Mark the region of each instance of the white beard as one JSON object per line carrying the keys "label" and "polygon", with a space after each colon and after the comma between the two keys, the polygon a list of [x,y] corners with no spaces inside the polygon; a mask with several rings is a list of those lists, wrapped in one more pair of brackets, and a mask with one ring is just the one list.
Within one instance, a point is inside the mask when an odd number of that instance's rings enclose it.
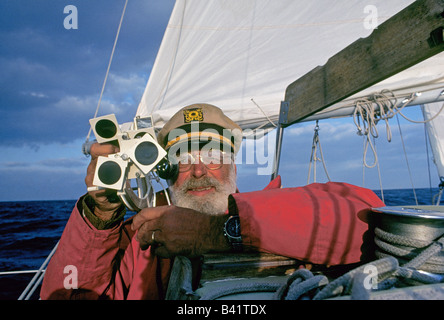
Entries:
{"label": "white beard", "polygon": [[[177,188],[174,184],[170,186],[172,203],[177,206],[191,209],[211,215],[217,215],[224,214],[228,207],[228,196],[231,194],[236,192],[236,174],[233,165],[229,172],[226,182],[222,183],[216,179],[208,176],[198,179],[192,177],[181,186]],[[209,186],[215,187],[215,191],[203,196],[195,196],[191,195],[187,192],[189,189],[211,187]]]}

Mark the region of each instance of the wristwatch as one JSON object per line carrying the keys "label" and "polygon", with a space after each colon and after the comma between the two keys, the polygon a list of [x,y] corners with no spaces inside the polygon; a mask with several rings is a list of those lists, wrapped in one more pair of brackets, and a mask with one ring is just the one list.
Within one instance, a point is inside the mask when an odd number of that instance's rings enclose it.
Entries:
{"label": "wristwatch", "polygon": [[240,219],[238,215],[231,215],[227,220],[224,225],[224,236],[226,237],[230,244],[233,250],[237,252],[242,251],[242,241],[240,223]]}

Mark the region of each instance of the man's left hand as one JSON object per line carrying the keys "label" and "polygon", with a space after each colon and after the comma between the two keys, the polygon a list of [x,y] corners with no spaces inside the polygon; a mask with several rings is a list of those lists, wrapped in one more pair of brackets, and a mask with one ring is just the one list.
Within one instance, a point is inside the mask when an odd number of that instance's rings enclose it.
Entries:
{"label": "man's left hand", "polygon": [[156,255],[167,258],[179,255],[194,257],[210,251],[229,251],[230,247],[223,233],[223,227],[227,217],[226,215],[220,215],[214,216],[205,214],[194,210],[171,205],[144,209],[134,216],[131,227],[133,230],[137,230],[136,239],[140,243],[140,247],[145,250],[150,246]]}

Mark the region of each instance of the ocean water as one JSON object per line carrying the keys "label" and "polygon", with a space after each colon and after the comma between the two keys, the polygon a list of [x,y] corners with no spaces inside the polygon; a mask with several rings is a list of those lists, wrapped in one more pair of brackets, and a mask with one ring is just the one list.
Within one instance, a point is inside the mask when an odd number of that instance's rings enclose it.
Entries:
{"label": "ocean water", "polygon": [[[22,270],[38,270],[59,239],[63,231],[64,227],[77,200],[67,200],[65,201],[34,201],[12,202],[0,202],[0,272]],[[35,274],[22,274],[20,275],[0,275],[0,300],[14,300],[18,298],[34,275]],[[384,190],[384,197],[386,205],[416,205],[412,189],[400,189],[398,190]],[[433,195],[438,193],[438,189],[427,189],[416,189],[417,198],[420,205],[429,205]],[[38,291],[32,298],[38,300]],[[381,192],[375,191],[379,197]],[[444,204],[443,198],[440,205]]]}

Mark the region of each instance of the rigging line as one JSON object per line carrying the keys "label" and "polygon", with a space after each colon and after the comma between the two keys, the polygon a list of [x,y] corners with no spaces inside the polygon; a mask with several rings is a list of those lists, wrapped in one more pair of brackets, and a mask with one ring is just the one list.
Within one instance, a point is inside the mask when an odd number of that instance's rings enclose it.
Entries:
{"label": "rigging line", "polygon": [[[439,116],[444,109],[444,103],[438,112],[434,116],[429,119],[423,121],[419,121],[411,119],[405,116],[402,112],[403,109],[414,101],[421,94],[417,92],[410,94],[410,96],[402,101],[402,105],[398,107],[396,95],[392,91],[388,89],[384,89],[378,94],[374,94],[371,100],[365,99],[357,100],[355,103],[358,108],[359,102],[365,101],[367,107],[369,108],[364,108],[368,120],[368,112],[372,117],[371,121],[367,121],[372,125],[374,124],[376,125],[378,121],[385,120],[386,124],[388,140],[390,143],[391,139],[391,134],[389,125],[388,120],[399,114],[405,119],[410,122],[419,124],[423,123],[427,123],[432,121]],[[377,117],[378,115],[374,107],[373,108],[373,103],[379,107],[380,118]],[[390,93],[392,96],[392,98],[388,97],[384,92]],[[363,117],[361,110],[360,112],[361,117]],[[395,101],[392,103],[392,99]],[[443,95],[441,93],[439,96]]]}
{"label": "rigging line", "polygon": [[[366,166],[365,163],[365,153],[363,156],[362,176],[362,187],[365,187],[365,170]],[[363,136],[363,147],[365,151],[365,149],[366,137]]]}
{"label": "rigging line", "polygon": [[[317,119],[316,124],[314,131],[314,135],[312,145],[312,151],[310,159],[309,168],[308,173],[307,184],[309,184],[311,175],[311,168],[313,163],[313,177],[314,181],[312,182],[317,182],[316,171],[316,161],[321,161],[323,165],[324,171],[329,182],[331,179],[328,173],[325,162],[319,136],[319,128],[318,121]],[[320,158],[318,158],[317,153],[318,147],[319,145]]]}
{"label": "rigging line", "polygon": [[398,115],[396,115],[396,117],[400,134],[400,136],[404,152],[405,159],[406,161],[407,167],[409,174],[410,181],[411,183],[416,205],[418,205],[418,201],[413,181],[410,167],[406,150],[402,132],[400,124]]}
{"label": "rigging line", "polygon": [[422,121],[417,121],[410,119],[405,116],[400,112],[398,113],[402,116],[408,121],[413,122],[411,123],[416,123],[420,124],[424,123],[424,124],[432,121],[440,115],[440,114],[444,109],[444,102],[440,109],[434,116],[429,119]]}
{"label": "rigging line", "polygon": [[[274,130],[274,128],[270,128],[266,125],[270,122],[265,122],[258,126],[252,129],[251,130],[249,133],[245,132],[246,130],[243,131],[243,138],[249,138],[250,136],[254,136],[255,139],[258,135],[257,131],[265,127],[264,131],[264,135],[268,133],[272,130]],[[238,123],[242,128],[242,126],[238,121]],[[276,129],[279,126],[275,126]],[[273,121],[272,124],[274,125]]]}
{"label": "rigging line", "polygon": [[[393,91],[388,89],[385,89],[380,92],[387,91],[391,92],[394,100],[409,97],[413,94],[420,92],[422,93],[434,91],[438,89],[442,89],[443,88],[443,84],[441,83],[437,84],[437,85],[427,89],[423,88],[417,89],[413,92],[407,93],[400,93],[405,90],[410,89],[414,89],[422,86],[429,85],[433,84],[435,82],[431,81],[430,82],[426,82],[414,87],[410,87],[398,88]],[[354,99],[344,99],[344,102],[349,101],[351,102],[349,103],[338,107],[333,109],[333,110],[342,108],[343,107],[350,107],[355,105],[354,101],[358,99],[366,99],[364,98],[373,95],[371,94],[366,94],[368,95],[352,98]],[[439,81],[444,80],[444,76],[443,78],[438,79]],[[398,92],[397,94],[394,92]],[[442,94],[438,96],[438,97],[442,95]]]}
{"label": "rigging line", "polygon": [[[385,202],[384,197],[384,192],[382,184],[382,178],[380,169],[380,165],[379,161],[376,162],[377,166],[378,176],[380,189],[381,193],[381,199],[384,203]],[[373,143],[375,148],[375,152],[377,155],[376,144],[376,138],[373,137]]]}
{"label": "rigging line", "polygon": [[255,104],[268,120],[276,129],[277,126],[271,119],[264,111],[254,100],[255,99],[251,98],[251,101]]}
{"label": "rigging line", "polygon": [[[429,147],[428,145],[429,141],[427,133],[427,126],[424,122],[424,134],[426,151],[427,165],[428,174],[429,182],[429,188],[431,200],[431,201],[433,205],[433,197],[432,186],[431,177],[430,162],[430,158]],[[422,107],[424,107],[423,105]]]}
{"label": "rigging line", "polygon": [[[371,138],[368,133],[364,134],[357,133],[363,136],[364,140],[364,144],[363,149],[364,147],[363,154],[363,163],[364,167],[366,167],[370,169],[375,167],[377,165],[378,161],[378,156],[374,146],[371,140]],[[371,149],[374,157],[374,163],[370,165],[367,162],[367,157],[368,149],[369,145]],[[373,138],[377,138],[377,136],[373,136]]]}
{"label": "rigging line", "polygon": [[323,165],[324,171],[327,177],[328,181],[331,181],[331,179],[329,175],[327,170],[326,165],[323,154],[321,143],[318,135],[318,141],[320,153],[321,159]]}
{"label": "rigging line", "polygon": [[[358,135],[366,136],[366,140],[364,145],[363,158],[364,166],[368,168],[374,168],[378,163],[378,156],[369,134],[375,138],[380,137],[376,125],[381,120],[385,120],[387,139],[391,143],[392,135],[388,120],[401,111],[404,107],[415,99],[417,95],[412,93],[410,97],[406,102],[405,101],[400,109],[396,108],[397,103],[397,99],[392,91],[386,89],[374,94],[370,98],[359,99],[355,101],[355,109],[353,115],[353,120],[358,131]],[[369,165],[367,162],[367,154],[369,145],[371,149],[375,160],[373,164]],[[377,112],[376,106],[380,108]],[[362,128],[361,125],[360,119],[362,119]],[[395,113],[394,109],[398,110]],[[390,93],[391,97],[388,96]]]}
{"label": "rigging line", "polygon": [[307,186],[310,182],[311,174],[311,168],[313,164],[313,181],[315,184],[316,180],[316,171],[317,151],[318,130],[319,126],[318,125],[318,121],[316,121],[316,125],[314,130],[314,134],[312,144],[312,150],[310,158],[309,165],[307,181]]}
{"label": "rigging line", "polygon": [[[100,107],[102,98],[106,84],[109,73],[110,68],[113,58],[118,39],[123,20],[128,2],[128,0],[126,0],[125,3],[121,16],[117,32],[109,61],[106,73],[102,87],[98,102],[94,116],[94,118],[96,118]],[[86,140],[87,141],[88,141],[92,131],[92,130],[91,126],[87,135]]]}
{"label": "rigging line", "polygon": [[[370,132],[374,137],[378,137],[378,132],[376,126],[380,120],[384,120],[386,123],[387,138],[390,143],[391,140],[391,133],[388,121],[390,119],[395,115],[399,113],[405,118],[400,111],[410,103],[414,101],[418,95],[417,93],[411,94],[409,98],[402,102],[402,106],[398,109],[397,104],[397,99],[392,91],[386,89],[378,93],[376,93],[367,98],[358,99],[354,101],[355,109],[353,115],[354,122],[357,127],[359,132],[366,135]],[[364,130],[360,127],[359,117],[361,117],[363,122]],[[391,97],[387,96],[387,93],[391,94]]]}
{"label": "rigging line", "polygon": [[[366,95],[342,100],[347,103],[333,107],[333,106],[318,112],[317,114],[320,115],[330,112],[345,108],[352,107],[356,105],[356,101],[364,99],[372,94],[368,94]],[[396,102],[397,99],[405,98],[410,96],[415,93],[401,93],[395,94],[395,92],[403,91],[410,88],[408,87],[404,88],[399,88],[394,91],[389,90],[393,94],[393,98]],[[442,89],[443,87],[442,83],[438,85],[431,88],[423,89],[416,91],[423,93],[433,91],[438,89]],[[419,86],[433,84],[433,80],[425,83],[419,84]],[[437,99],[444,94],[444,90],[443,90]],[[440,81],[444,79],[444,77],[436,79]],[[388,89],[382,90],[384,91]]]}
{"label": "rigging line", "polygon": [[[312,146],[312,152],[309,163],[308,173],[307,182],[307,186],[310,182],[311,174],[311,169],[313,162],[313,154],[315,151],[313,150],[314,146]],[[313,172],[314,176],[314,182],[316,182],[316,164],[314,164]]]}

